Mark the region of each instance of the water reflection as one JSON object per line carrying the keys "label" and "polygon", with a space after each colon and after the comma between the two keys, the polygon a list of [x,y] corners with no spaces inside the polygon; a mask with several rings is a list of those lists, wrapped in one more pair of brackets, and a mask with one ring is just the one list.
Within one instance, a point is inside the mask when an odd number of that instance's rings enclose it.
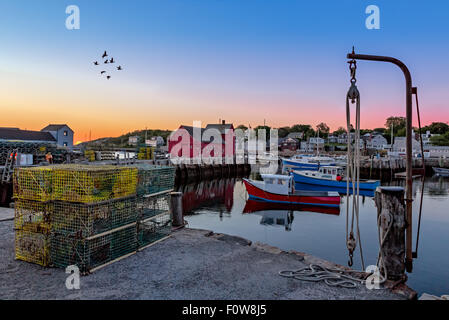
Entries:
{"label": "water reflection", "polygon": [[210,205],[221,205],[226,212],[230,212],[233,206],[234,200],[234,188],[236,180],[235,178],[230,178],[226,179],[218,179],[185,185],[178,186],[176,190],[183,193],[183,197],[182,201],[185,214],[196,214],[195,210]]}

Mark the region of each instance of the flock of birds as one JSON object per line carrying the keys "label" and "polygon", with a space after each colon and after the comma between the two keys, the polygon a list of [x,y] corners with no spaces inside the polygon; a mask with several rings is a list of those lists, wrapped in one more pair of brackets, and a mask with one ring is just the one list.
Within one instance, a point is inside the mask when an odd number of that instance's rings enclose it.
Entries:
{"label": "flock of birds", "polygon": [[[116,61],[115,61],[113,57],[112,57],[109,59],[104,60],[103,64],[105,65],[110,64],[115,64]],[[108,81],[111,77],[106,70],[103,70],[99,73],[102,75],[106,75],[106,79],[108,79]],[[104,59],[108,57],[107,51],[104,51],[103,55],[101,56],[103,60]],[[123,70],[123,69],[120,65],[115,68],[119,71]],[[100,64],[97,60],[96,62],[95,60],[94,65],[99,66]]]}

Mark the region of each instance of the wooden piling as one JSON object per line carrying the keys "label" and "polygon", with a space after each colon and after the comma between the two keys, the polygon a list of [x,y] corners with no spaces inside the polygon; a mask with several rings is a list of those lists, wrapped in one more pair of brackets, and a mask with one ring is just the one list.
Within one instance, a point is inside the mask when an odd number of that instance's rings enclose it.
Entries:
{"label": "wooden piling", "polygon": [[404,196],[404,188],[400,187],[378,187],[375,194],[375,201],[377,209],[377,215],[379,224],[381,239],[385,237],[380,249],[385,267],[387,272],[387,278],[391,280],[398,280],[403,278],[405,274],[405,260],[406,246],[405,242],[406,222],[406,214]]}
{"label": "wooden piling", "polygon": [[179,227],[184,225],[183,213],[182,198],[182,192],[171,192],[170,195],[170,199],[172,218],[172,223],[173,227]]}

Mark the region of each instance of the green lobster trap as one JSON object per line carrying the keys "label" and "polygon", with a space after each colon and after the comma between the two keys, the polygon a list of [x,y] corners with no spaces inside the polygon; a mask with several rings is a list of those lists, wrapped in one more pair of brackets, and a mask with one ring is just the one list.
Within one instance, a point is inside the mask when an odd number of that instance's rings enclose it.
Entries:
{"label": "green lobster trap", "polygon": [[138,170],[138,176],[137,193],[139,196],[144,195],[156,193],[173,189],[175,180],[175,167],[169,166],[159,166],[142,164],[137,166]]}
{"label": "green lobster trap", "polygon": [[170,235],[172,224],[171,214],[167,211],[156,216],[140,221],[137,228],[138,244],[139,248],[143,248],[153,243]]}
{"label": "green lobster trap", "polygon": [[51,236],[48,234],[40,233],[24,230],[15,230],[15,255],[16,259],[22,260],[28,262],[38,264],[45,267],[51,265]]}
{"label": "green lobster trap", "polygon": [[169,191],[165,191],[167,192],[162,192],[158,194],[154,194],[151,196],[146,196],[138,197],[137,204],[137,208],[138,216],[139,220],[144,220],[170,211],[169,203],[170,199]]}
{"label": "green lobster trap", "polygon": [[86,238],[81,237],[79,233],[56,233],[52,234],[51,241],[52,248],[51,253],[51,258],[53,266],[65,268],[70,265],[77,265],[82,273],[87,273],[93,269],[137,251],[137,242],[136,223],[119,228],[113,231]]}
{"label": "green lobster trap", "polygon": [[77,233],[84,237],[89,237],[103,232],[112,230],[125,225],[135,222],[137,218],[136,201],[136,196],[111,200],[98,203],[90,204],[55,201],[53,204],[52,225],[52,230],[57,233]]}

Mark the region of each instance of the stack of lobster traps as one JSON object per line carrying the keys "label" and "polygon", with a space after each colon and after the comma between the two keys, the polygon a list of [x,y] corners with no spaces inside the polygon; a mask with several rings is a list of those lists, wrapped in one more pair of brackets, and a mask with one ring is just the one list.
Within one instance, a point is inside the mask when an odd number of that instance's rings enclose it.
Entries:
{"label": "stack of lobster traps", "polygon": [[[141,177],[149,174],[145,172],[156,168],[140,168],[128,166],[60,165],[56,166],[25,168],[16,168],[14,176],[14,195],[16,199],[15,225],[16,233],[16,258],[46,266],[66,267],[70,265],[77,265],[83,273],[88,273],[100,267],[128,256],[171,233],[171,220],[169,206],[169,194],[173,186],[164,182],[163,186],[147,185],[143,188],[140,184],[150,182]],[[160,190],[154,195],[137,191],[145,189],[155,189]],[[152,179],[152,184],[162,180]]]}

